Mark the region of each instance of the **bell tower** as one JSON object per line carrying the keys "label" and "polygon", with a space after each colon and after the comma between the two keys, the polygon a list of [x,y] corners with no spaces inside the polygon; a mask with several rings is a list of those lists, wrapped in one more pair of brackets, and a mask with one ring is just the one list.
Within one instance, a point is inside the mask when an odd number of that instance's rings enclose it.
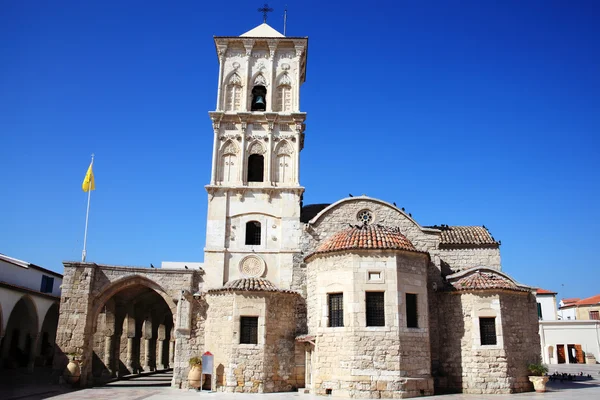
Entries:
{"label": "bell tower", "polygon": [[293,256],[299,252],[300,224],[300,201],[304,189],[299,182],[299,158],[303,145],[306,113],[300,111],[300,87],[305,80],[308,37],[286,37],[265,23],[237,37],[222,36],[214,38],[219,62],[219,71],[216,110],[209,113],[214,133],[211,180],[206,187],[208,194],[208,212],[204,267],[206,272],[205,281],[209,287],[218,287],[229,281],[245,277],[264,277],[281,288],[290,288],[292,276]]}

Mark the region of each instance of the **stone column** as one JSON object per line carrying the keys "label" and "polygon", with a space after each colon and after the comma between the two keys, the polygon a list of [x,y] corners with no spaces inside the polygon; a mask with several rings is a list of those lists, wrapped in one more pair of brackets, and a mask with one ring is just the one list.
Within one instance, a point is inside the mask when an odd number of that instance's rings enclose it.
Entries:
{"label": "stone column", "polygon": [[109,376],[115,376],[113,361],[113,335],[108,333],[105,337],[104,350],[104,363],[108,371]]}
{"label": "stone column", "polygon": [[127,337],[127,351],[126,366],[130,373],[135,373],[134,352],[134,337],[129,335]]}
{"label": "stone column", "polygon": [[166,329],[164,324],[160,324],[158,328],[157,335],[157,350],[156,367],[161,370],[166,369],[166,363],[164,359],[164,343],[166,336]]}
{"label": "stone column", "polygon": [[175,349],[175,340],[173,337],[169,342],[169,366],[172,367],[173,367],[174,363]]}
{"label": "stone column", "polygon": [[28,369],[28,372],[33,372],[35,364],[35,360],[38,354],[38,350],[40,338],[43,332],[39,332],[35,334],[35,335],[32,339],[32,341],[30,347],[30,351],[27,369]]}
{"label": "stone column", "polygon": [[144,355],[145,353],[144,362],[144,371],[148,371],[152,370],[151,365],[152,365],[151,360],[152,360],[151,347],[151,342],[152,338],[150,337],[144,337]]}

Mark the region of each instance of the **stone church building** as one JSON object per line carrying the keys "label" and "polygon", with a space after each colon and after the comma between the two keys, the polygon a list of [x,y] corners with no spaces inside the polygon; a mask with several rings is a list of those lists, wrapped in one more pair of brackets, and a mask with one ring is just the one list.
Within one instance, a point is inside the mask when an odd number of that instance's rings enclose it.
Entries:
{"label": "stone church building", "polygon": [[306,77],[308,37],[286,37],[265,23],[240,36],[214,37],[220,67],[216,110],[209,113],[214,133],[210,182],[206,187],[209,199],[204,263],[163,263],[162,268],[150,269],[65,261],[55,367],[61,371],[71,357],[81,362],[81,384],[89,386],[107,379],[140,372],[174,368],[173,388],[188,388],[189,359],[210,351],[214,356],[214,371],[206,385],[224,392],[281,392],[305,388],[314,394],[377,398],[406,398],[442,392],[489,393],[511,393],[531,390],[526,365],[539,360],[540,347],[535,292],[502,272],[499,245],[486,228],[477,226],[422,226],[409,214],[387,202],[365,196],[349,197],[332,204],[302,205],[303,188],[299,182],[300,154],[304,146],[306,113],[300,110],[300,88]]}

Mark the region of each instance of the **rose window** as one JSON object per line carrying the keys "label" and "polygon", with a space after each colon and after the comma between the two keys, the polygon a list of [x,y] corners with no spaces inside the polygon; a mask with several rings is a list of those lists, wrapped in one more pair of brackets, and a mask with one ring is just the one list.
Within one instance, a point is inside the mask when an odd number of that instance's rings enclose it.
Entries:
{"label": "rose window", "polygon": [[361,210],[357,215],[357,220],[363,224],[366,225],[370,224],[373,220],[373,216],[371,211],[369,210]]}

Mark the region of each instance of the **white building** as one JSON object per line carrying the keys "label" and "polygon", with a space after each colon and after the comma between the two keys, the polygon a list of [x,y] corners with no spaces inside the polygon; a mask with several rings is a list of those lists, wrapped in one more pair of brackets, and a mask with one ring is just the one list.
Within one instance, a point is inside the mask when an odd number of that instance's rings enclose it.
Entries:
{"label": "white building", "polygon": [[576,319],[575,307],[564,309],[562,307],[577,303],[580,299],[564,299],[560,301],[561,311],[556,310],[556,293],[543,289],[537,289],[536,297],[538,305],[539,329],[543,362],[547,364],[554,364],[593,363],[600,358],[600,321]]}
{"label": "white building", "polygon": [[30,263],[0,254],[0,366],[7,368],[27,367],[31,370],[34,365],[50,366],[56,334],[62,279],[62,275]]}

